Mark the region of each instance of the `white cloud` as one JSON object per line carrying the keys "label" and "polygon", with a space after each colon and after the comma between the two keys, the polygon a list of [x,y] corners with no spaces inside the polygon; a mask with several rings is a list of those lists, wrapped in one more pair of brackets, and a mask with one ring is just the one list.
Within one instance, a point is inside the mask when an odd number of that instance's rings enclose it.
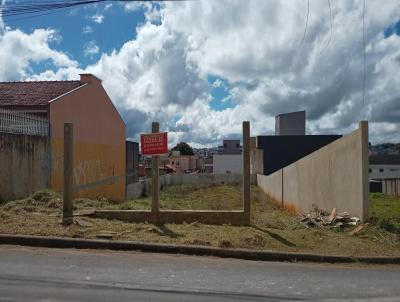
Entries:
{"label": "white cloud", "polygon": [[[99,60],[84,71],[94,73],[101,78],[106,89],[122,113],[128,125],[128,135],[137,139],[137,133],[149,130],[151,121],[156,120],[162,122],[162,128],[171,130],[172,143],[183,140],[199,144],[218,144],[225,137],[240,137],[242,120],[250,120],[252,134],[272,134],[275,114],[295,110],[307,109],[308,129],[310,133],[343,133],[353,130],[361,118],[363,57],[362,52],[362,0],[340,0],[332,2],[333,34],[328,48],[321,54],[330,37],[329,10],[326,1],[311,1],[307,35],[302,43],[307,7],[304,1],[251,0],[247,1],[233,0],[169,2],[161,3],[161,11],[156,5],[129,3],[124,7],[131,10],[140,8],[145,10],[147,22],[137,29],[137,37],[111,53],[102,55]],[[400,11],[398,1],[372,1],[367,2],[366,23],[367,65],[366,110],[370,123],[372,141],[400,140],[400,79],[397,75],[400,65],[400,36],[394,35],[385,40],[383,30],[397,21]],[[210,75],[223,79],[229,86],[229,98],[237,107],[216,112],[209,107],[212,85],[206,81]],[[37,78],[73,78],[81,70],[71,64],[56,71],[48,71],[40,75],[33,76]],[[153,24],[150,12],[161,19]]]}
{"label": "white cloud", "polygon": [[88,34],[93,33],[93,30],[91,26],[87,25],[82,29],[82,33],[84,34]]}
{"label": "white cloud", "polygon": [[17,29],[18,30],[7,30],[2,34],[0,34],[0,79],[3,81],[24,79],[29,76],[31,63],[39,63],[49,61],[56,67],[74,67],[78,66],[78,63],[70,59],[67,55],[62,52],[51,49],[49,44],[52,42],[57,41],[58,37],[55,31],[51,29],[36,29],[31,34],[27,34]]}
{"label": "white cloud", "polygon": [[148,1],[144,2],[136,1],[134,2],[129,2],[124,4],[124,9],[129,12],[130,11],[136,11],[143,10],[147,21],[153,22],[157,22],[160,20],[161,16],[160,10],[159,10],[157,5],[154,3]]}
{"label": "white cloud", "polygon": [[91,15],[91,20],[96,23],[100,24],[103,23],[104,19],[104,15],[98,13],[96,14],[92,16]]}
{"label": "white cloud", "polygon": [[93,57],[93,55],[98,54],[100,50],[98,46],[94,40],[92,40],[88,42],[85,44],[84,52],[84,55],[87,56]]}
{"label": "white cloud", "polygon": [[216,88],[220,88],[222,85],[222,81],[220,79],[216,79],[213,83],[213,87]]}

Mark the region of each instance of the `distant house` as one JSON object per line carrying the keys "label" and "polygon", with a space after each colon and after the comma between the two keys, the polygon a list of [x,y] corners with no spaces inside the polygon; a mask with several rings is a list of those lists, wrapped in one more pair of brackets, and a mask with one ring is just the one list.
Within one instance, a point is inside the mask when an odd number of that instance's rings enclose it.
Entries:
{"label": "distant house", "polygon": [[400,155],[369,155],[369,175],[370,179],[378,180],[385,179],[400,179]]}
{"label": "distant house", "polygon": [[194,171],[196,168],[196,156],[190,155],[181,155],[179,151],[172,151],[172,153],[170,157],[165,161],[165,165],[166,165],[173,169],[177,173],[181,173],[187,171]]}
{"label": "distant house", "polygon": [[[63,145],[64,123],[73,123],[74,149],[73,178],[76,196],[95,197],[102,196],[118,200],[125,199],[126,182],[125,133],[125,125],[120,115],[101,84],[101,80],[90,74],[80,74],[80,81],[43,81],[21,82],[6,82],[0,83],[0,108],[6,116],[23,116],[38,117],[47,122],[47,127],[43,133],[49,136],[51,148],[49,156],[51,163],[50,188],[59,191],[63,191]],[[3,123],[0,130],[12,132],[20,126]],[[22,131],[21,134],[32,134]]]}
{"label": "distant house", "polygon": [[218,147],[219,151],[219,154],[240,154],[242,153],[242,149],[240,144],[240,140],[223,140],[223,145]]}
{"label": "distant house", "polygon": [[389,195],[400,196],[400,155],[390,154],[378,154],[374,155],[369,155],[369,169],[370,191],[373,192],[382,192]]}

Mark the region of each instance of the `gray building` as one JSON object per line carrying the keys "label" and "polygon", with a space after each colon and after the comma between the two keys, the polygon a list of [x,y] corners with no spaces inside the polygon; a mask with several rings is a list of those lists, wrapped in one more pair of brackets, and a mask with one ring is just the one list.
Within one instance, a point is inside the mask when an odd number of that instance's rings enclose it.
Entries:
{"label": "gray building", "polygon": [[223,145],[221,146],[219,146],[219,154],[241,154],[242,152],[240,142],[240,140],[223,140]]}
{"label": "gray building", "polygon": [[275,135],[305,135],[305,111],[299,111],[295,112],[280,114],[275,117]]}
{"label": "gray building", "polygon": [[139,178],[138,172],[139,160],[139,143],[130,141],[126,141],[126,184],[128,185],[137,182]]}

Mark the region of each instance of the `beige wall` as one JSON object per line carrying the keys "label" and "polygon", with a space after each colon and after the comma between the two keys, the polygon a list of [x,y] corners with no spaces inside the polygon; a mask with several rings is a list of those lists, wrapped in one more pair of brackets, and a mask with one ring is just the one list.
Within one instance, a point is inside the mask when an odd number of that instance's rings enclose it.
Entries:
{"label": "beige wall", "polygon": [[268,194],[285,207],[292,208],[302,212],[307,212],[315,205],[330,212],[334,207],[341,211],[347,211],[351,214],[359,217],[363,220],[368,219],[368,126],[367,122],[361,122],[357,130],[316,151],[296,162],[268,176],[258,175],[258,185]]}
{"label": "beige wall", "polygon": [[64,123],[73,123],[74,141],[74,177],[75,197],[95,197],[102,196],[117,200],[125,200],[125,125],[120,116],[102,86],[101,81],[93,76],[87,75],[81,78],[88,84],[50,103],[51,142],[52,146],[52,157],[53,163],[52,167],[51,188],[57,191],[63,191],[63,176],[62,172],[63,162],[63,139]]}
{"label": "beige wall", "polygon": [[6,133],[0,133],[0,199],[7,200],[15,199],[24,197],[38,190],[45,189],[49,186],[50,162],[50,143],[48,137],[40,136],[35,136]]}

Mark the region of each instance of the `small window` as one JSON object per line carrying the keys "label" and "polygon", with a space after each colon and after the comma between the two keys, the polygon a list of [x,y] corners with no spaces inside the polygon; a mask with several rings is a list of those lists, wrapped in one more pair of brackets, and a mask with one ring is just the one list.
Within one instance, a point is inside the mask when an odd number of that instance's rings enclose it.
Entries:
{"label": "small window", "polygon": [[236,147],[239,148],[239,144],[236,144]]}
{"label": "small window", "polygon": [[224,148],[227,148],[227,144],[225,143],[223,144]]}
{"label": "small window", "polygon": [[384,169],[380,168],[382,169],[379,169],[379,172],[384,172]]}
{"label": "small window", "polygon": [[372,169],[369,169],[369,173],[373,172],[372,171]]}
{"label": "small window", "polygon": [[174,165],[174,161],[172,161],[172,165]]}

